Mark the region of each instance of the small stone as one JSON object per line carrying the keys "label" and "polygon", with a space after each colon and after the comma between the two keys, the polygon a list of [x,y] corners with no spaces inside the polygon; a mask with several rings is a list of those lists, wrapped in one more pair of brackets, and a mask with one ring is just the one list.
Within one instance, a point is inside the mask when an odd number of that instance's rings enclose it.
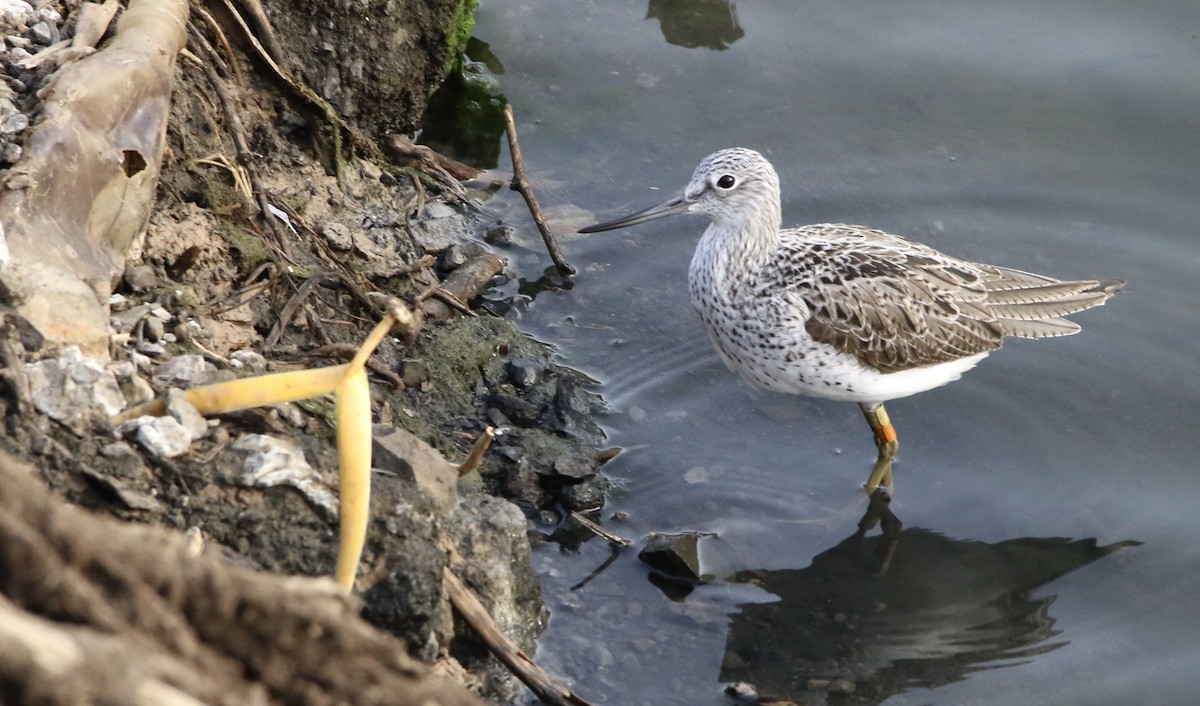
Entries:
{"label": "small stone", "polygon": [[338,515],[338,501],[332,491],[321,482],[314,469],[308,463],[301,448],[295,441],[263,434],[245,434],[232,444],[230,449],[248,453],[243,462],[242,475],[232,480],[240,484],[253,487],[271,487],[279,485],[286,485],[297,489],[315,506],[331,519]]}
{"label": "small stone", "polygon": [[539,417],[539,407],[518,397],[502,393],[494,393],[488,396],[488,405],[498,410],[512,422],[518,426],[532,427],[537,425]]}
{"label": "small stone", "polygon": [[398,427],[380,424],[374,426],[372,452],[374,465],[380,469],[392,471],[400,478],[414,483],[428,494],[441,509],[446,510],[452,507],[457,499],[458,469],[439,452],[414,434]]}
{"label": "small stone", "polygon": [[740,682],[727,686],[723,692],[736,703],[741,704],[752,704],[758,700],[758,694],[756,690],[752,685],[745,682]]}
{"label": "small stone", "polygon": [[429,380],[431,376],[427,365],[421,361],[415,360],[404,360],[400,362],[399,371],[399,376],[406,386],[411,387],[416,387]]}
{"label": "small stone", "polygon": [[131,291],[138,293],[146,292],[154,288],[157,284],[157,277],[152,266],[142,264],[127,267],[123,276],[123,281],[126,287]]}
{"label": "small stone", "polygon": [[45,21],[40,21],[29,28],[28,32],[32,41],[43,46],[48,46],[58,41],[58,30]]}
{"label": "small stone", "polygon": [[683,533],[652,533],[645,538],[645,545],[638,555],[639,560],[669,575],[698,581],[701,577],[701,570],[698,552],[698,541],[704,534],[693,532]]}
{"label": "small stone", "polygon": [[497,225],[487,230],[484,237],[485,242],[494,245],[505,247],[513,244],[515,230],[511,226],[503,225]]}
{"label": "small stone", "polygon": [[572,455],[564,455],[554,459],[553,468],[555,475],[567,480],[567,482],[580,482],[596,475],[596,467],[593,459],[585,457]]}
{"label": "small stone", "polygon": [[593,478],[581,483],[566,486],[561,493],[562,500],[567,507],[578,512],[589,512],[602,509],[604,504],[604,485]]}
{"label": "small stone", "polygon": [[84,356],[77,347],[72,346],[63,350],[59,357],[26,364],[25,369],[34,406],[42,413],[79,431],[86,427],[89,414],[94,408],[107,417],[115,415],[125,407],[125,401],[115,377],[101,362]]}
{"label": "small stone", "polygon": [[4,120],[0,125],[0,133],[12,135],[23,131],[29,126],[29,117],[22,113],[17,113]]}
{"label": "small stone", "polygon": [[208,434],[209,428],[207,420],[202,416],[188,399],[184,392],[176,388],[172,388],[167,391],[167,414],[174,418],[186,429],[193,440],[202,438]]}
{"label": "small stone", "polygon": [[187,429],[177,420],[173,417],[150,417],[146,416],[133,420],[136,425],[135,439],[151,455],[162,458],[171,458],[179,456],[185,453],[189,450],[192,438]]}
{"label": "small stone", "polygon": [[230,353],[229,358],[231,366],[237,368],[245,368],[252,371],[262,371],[266,369],[267,362],[264,356],[257,352],[251,349],[240,349]]}
{"label": "small stone", "polygon": [[142,333],[143,339],[152,343],[156,343],[163,340],[165,333],[165,324],[159,319],[152,317],[147,317],[144,321],[142,329]]}
{"label": "small stone", "polygon": [[166,348],[160,343],[141,341],[136,348],[137,352],[153,358],[160,358],[166,356]]}
{"label": "small stone", "polygon": [[10,35],[5,37],[5,41],[9,47],[17,47],[27,49],[31,46],[32,41],[24,37],[15,35]]}
{"label": "small stone", "polygon": [[338,223],[328,223],[320,231],[334,249],[341,251],[348,251],[352,248],[354,243],[350,231],[345,225]]}
{"label": "small stone", "polygon": [[161,364],[152,376],[152,381],[156,388],[162,389],[173,387],[191,387],[208,383],[216,372],[215,366],[205,360],[202,356],[192,354],[177,356]]}
{"label": "small stone", "polygon": [[0,147],[0,161],[8,163],[14,163],[19,160],[23,153],[23,148],[19,145],[15,143],[8,143]]}
{"label": "small stone", "polygon": [[467,261],[468,257],[467,251],[460,245],[454,244],[442,251],[438,259],[438,266],[443,271],[452,271],[463,265]]}
{"label": "small stone", "polygon": [[533,358],[517,358],[507,364],[508,377],[515,386],[522,389],[528,389],[537,383],[541,378],[545,368],[542,362]]}

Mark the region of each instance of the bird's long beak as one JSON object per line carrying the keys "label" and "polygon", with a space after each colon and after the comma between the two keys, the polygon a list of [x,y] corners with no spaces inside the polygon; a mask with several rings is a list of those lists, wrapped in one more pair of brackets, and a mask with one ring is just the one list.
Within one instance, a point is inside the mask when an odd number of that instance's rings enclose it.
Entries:
{"label": "bird's long beak", "polygon": [[643,210],[622,218],[582,228],[577,232],[584,233],[593,233],[636,225],[679,213],[687,212],[690,202],[686,200],[683,194],[680,194],[659,205]]}

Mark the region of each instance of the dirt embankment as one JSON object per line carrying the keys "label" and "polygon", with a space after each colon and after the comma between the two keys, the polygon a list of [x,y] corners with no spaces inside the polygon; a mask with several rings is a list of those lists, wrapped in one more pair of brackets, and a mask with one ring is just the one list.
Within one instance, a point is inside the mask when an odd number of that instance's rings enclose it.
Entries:
{"label": "dirt embankment", "polygon": [[[448,567],[480,595],[502,628],[530,651],[543,616],[529,560],[526,516],[544,521],[603,502],[594,449],[603,437],[590,417],[597,404],[581,375],[552,364],[545,348],[445,290],[474,292],[503,262],[470,237],[483,228],[466,190],[426,164],[408,163],[386,148],[392,134],[414,128],[426,97],[469,34],[470,1],[428,0],[416,3],[266,2],[259,21],[252,2],[195,4],[184,36],[188,48],[164,76],[171,99],[159,142],[122,148],[120,129],[99,131],[100,142],[75,142],[79,157],[113,170],[103,183],[71,181],[79,227],[58,229],[87,242],[52,264],[71,275],[77,261],[96,261],[56,300],[14,274],[40,251],[16,243],[30,210],[0,208],[13,257],[0,248],[0,409],[5,427],[0,449],[25,460],[58,497],[103,515],[168,529],[175,537],[107,525],[60,510],[21,479],[0,488],[0,542],[7,548],[0,570],[0,644],[26,645],[25,662],[0,656],[0,688],[8,704],[37,694],[43,703],[101,702],[126,687],[175,690],[210,703],[342,702],[360,681],[418,684],[429,670],[391,655],[397,647],[355,620],[355,612],[455,678],[503,697],[515,689],[454,616],[441,582]],[[386,340],[373,358],[371,388],[375,468],[368,541],[350,605],[319,588],[235,567],[287,576],[328,576],[336,549],[336,451],[332,406],[322,399],[250,410],[191,426],[180,451],[143,429],[120,431],[108,422],[113,410],[176,387],[259,373],[343,363],[378,318],[383,296],[399,297],[425,316],[416,341]],[[33,121],[5,138],[23,150],[0,149],[13,162],[2,176],[7,195],[45,198],[55,182],[27,178],[46,114],[37,99],[70,93],[70,66],[99,57],[116,39],[110,26],[96,51],[22,69],[40,50],[4,54],[14,106]],[[413,463],[459,463],[488,425],[504,432],[476,469],[447,495],[421,484]],[[64,1],[53,16],[34,12],[6,29],[15,36],[70,38],[82,23],[82,6]],[[127,223],[140,207],[133,196],[149,173],[158,185],[126,247],[96,223]],[[10,627],[34,620],[38,633],[83,654],[82,661],[37,663],[41,643]],[[217,664],[230,679],[220,699],[196,677]],[[142,670],[108,670],[113,652],[152,666]],[[345,650],[374,653],[372,667],[345,660]],[[90,337],[82,352],[69,350],[73,335]],[[5,460],[5,474],[29,475],[24,467]],[[63,680],[53,668],[86,663]],[[33,562],[41,546],[61,561]],[[254,623],[254,637],[229,631]],[[447,691],[436,703],[460,703]]]}

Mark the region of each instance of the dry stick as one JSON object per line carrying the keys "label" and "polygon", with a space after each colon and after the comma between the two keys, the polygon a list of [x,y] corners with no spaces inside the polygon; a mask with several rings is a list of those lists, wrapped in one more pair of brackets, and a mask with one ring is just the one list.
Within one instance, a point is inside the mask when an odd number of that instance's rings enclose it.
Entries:
{"label": "dry stick", "polygon": [[321,272],[315,274],[302,284],[281,310],[275,323],[265,340],[263,346],[263,351],[270,351],[278,344],[286,328],[294,316],[299,307],[321,281],[332,273]]}
{"label": "dry stick", "polygon": [[506,104],[503,109],[506,131],[514,172],[511,188],[522,195],[528,206],[549,253],[560,274],[565,275],[572,275],[577,272],[571,265],[567,264],[560,250],[555,237],[546,225],[543,214],[531,187],[525,176],[524,163],[517,137],[511,104]]}
{"label": "dry stick", "polygon": [[570,515],[574,520],[593,533],[614,545],[624,547],[632,546],[632,541],[624,538],[606,529],[575,510],[571,510]]}
{"label": "dry stick", "polygon": [[452,605],[466,621],[480,636],[493,654],[505,664],[514,675],[530,688],[541,701],[552,706],[591,706],[588,702],[558,683],[520,650],[518,646],[497,627],[493,619],[479,600],[448,567],[443,572],[444,585]]}

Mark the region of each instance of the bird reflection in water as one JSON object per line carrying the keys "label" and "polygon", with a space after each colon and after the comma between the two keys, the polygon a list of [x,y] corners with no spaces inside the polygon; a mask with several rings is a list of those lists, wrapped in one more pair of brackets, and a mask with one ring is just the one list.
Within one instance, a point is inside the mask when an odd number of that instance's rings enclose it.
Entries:
{"label": "bird reflection in water", "polygon": [[[908,688],[937,686],[959,680],[969,671],[1022,661],[1065,645],[1048,610],[1055,596],[1034,596],[1037,588],[1137,541],[1098,546],[1094,539],[1024,538],[993,543],[951,539],[926,529],[902,529],[881,495],[855,534],[815,558],[806,569],[739,573],[733,581],[755,584],[779,598],[775,603],[742,604],[732,619],[720,681],[751,684],[762,700],[790,700],[798,704],[815,703],[874,704]],[[883,535],[864,536],[875,522],[883,525]]]}

